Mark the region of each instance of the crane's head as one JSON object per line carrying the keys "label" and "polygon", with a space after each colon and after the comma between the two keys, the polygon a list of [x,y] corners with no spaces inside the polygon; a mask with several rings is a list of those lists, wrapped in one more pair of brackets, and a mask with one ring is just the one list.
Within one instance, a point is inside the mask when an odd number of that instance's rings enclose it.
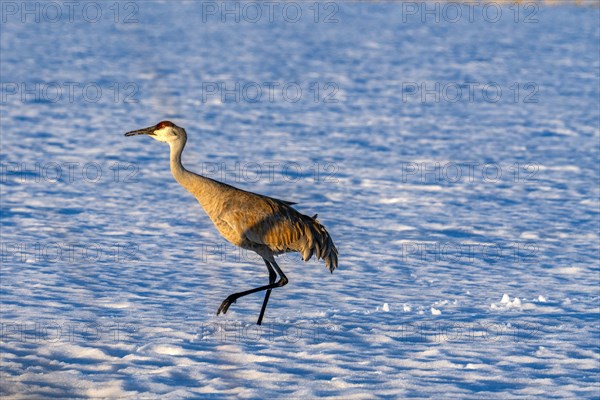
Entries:
{"label": "crane's head", "polygon": [[150,136],[156,140],[163,142],[166,142],[170,144],[179,141],[185,141],[187,137],[185,130],[182,128],[169,121],[160,121],[157,125],[125,133],[125,136],[131,136],[145,134]]}

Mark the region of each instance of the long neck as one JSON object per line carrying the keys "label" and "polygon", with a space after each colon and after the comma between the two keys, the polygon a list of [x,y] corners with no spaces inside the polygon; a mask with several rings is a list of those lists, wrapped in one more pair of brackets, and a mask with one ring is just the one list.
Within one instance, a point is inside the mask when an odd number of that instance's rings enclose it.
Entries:
{"label": "long neck", "polygon": [[181,160],[181,156],[186,143],[184,139],[170,144],[170,168],[173,176],[179,184],[196,197],[203,207],[207,206],[214,182],[210,179],[200,175],[198,175],[187,170],[183,166]]}
{"label": "long neck", "polygon": [[189,178],[190,173],[183,166],[181,160],[181,156],[186,143],[185,144],[185,140],[180,140],[174,143],[170,143],[170,168],[173,176],[177,181],[179,183],[187,189],[187,185]]}

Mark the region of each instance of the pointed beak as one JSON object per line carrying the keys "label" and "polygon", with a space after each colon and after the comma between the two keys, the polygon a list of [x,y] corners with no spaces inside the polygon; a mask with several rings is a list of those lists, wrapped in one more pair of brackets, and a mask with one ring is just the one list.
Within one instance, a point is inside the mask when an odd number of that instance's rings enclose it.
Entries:
{"label": "pointed beak", "polygon": [[129,136],[140,135],[144,134],[154,136],[155,125],[151,127],[145,128],[137,130],[132,131],[125,133],[125,136]]}

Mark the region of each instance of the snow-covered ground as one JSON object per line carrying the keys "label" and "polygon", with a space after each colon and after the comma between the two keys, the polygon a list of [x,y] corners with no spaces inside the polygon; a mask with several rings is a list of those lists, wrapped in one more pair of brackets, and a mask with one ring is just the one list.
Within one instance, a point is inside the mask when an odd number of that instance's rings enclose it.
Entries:
{"label": "snow-covered ground", "polygon": [[[38,3],[39,23],[16,2],[3,2],[0,32],[2,176],[1,365],[1,398],[312,398],[330,396],[342,399],[403,398],[596,398],[600,395],[599,258],[599,111],[600,32],[598,7],[505,5],[499,18],[494,5],[458,15],[443,3],[429,3],[430,15],[421,2],[405,3],[282,3],[271,12],[264,3],[170,2],[81,3],[69,17],[66,3]],[[240,299],[224,317],[214,312],[228,294],[267,283],[268,275],[262,261],[225,243],[195,200],[173,180],[168,167],[168,147],[145,137],[124,138],[123,133],[168,118],[187,129],[189,141],[182,161],[189,169],[262,194],[298,202],[297,209],[311,215],[318,212],[340,250],[340,268],[331,276],[319,262],[303,263],[296,254],[279,258],[290,284],[273,292],[262,328],[255,325],[263,295]]]}

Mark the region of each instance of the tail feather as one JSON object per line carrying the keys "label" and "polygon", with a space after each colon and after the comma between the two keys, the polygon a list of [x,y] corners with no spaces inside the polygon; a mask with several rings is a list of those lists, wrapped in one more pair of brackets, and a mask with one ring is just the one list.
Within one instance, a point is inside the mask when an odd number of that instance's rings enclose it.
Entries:
{"label": "tail feather", "polygon": [[304,261],[308,261],[314,254],[317,258],[325,261],[326,266],[331,273],[338,267],[338,251],[331,237],[323,225],[315,218],[307,218],[305,221],[305,236],[306,240],[304,248],[301,252],[303,256]]}

